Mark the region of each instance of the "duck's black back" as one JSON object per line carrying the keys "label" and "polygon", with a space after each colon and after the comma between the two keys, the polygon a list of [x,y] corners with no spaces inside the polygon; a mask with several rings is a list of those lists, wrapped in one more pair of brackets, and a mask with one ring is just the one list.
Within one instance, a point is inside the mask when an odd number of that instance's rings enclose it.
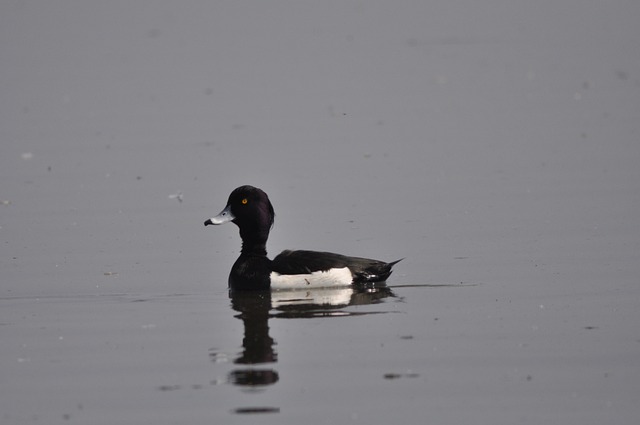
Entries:
{"label": "duck's black back", "polygon": [[301,250],[285,250],[273,259],[272,264],[272,270],[282,274],[301,274],[310,273],[318,271],[326,271],[333,268],[349,268],[353,276],[353,282],[356,283],[382,281],[386,280],[392,272],[392,266],[400,260],[390,263],[366,258],[347,256],[329,252],[325,252]]}

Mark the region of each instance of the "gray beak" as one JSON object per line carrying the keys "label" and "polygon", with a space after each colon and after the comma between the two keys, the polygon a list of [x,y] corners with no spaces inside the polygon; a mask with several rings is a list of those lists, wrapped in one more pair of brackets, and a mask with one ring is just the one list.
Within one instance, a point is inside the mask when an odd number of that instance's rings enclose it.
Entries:
{"label": "gray beak", "polygon": [[218,215],[207,220],[204,223],[205,226],[210,225],[219,225],[233,220],[235,217],[231,212],[231,208],[228,204]]}

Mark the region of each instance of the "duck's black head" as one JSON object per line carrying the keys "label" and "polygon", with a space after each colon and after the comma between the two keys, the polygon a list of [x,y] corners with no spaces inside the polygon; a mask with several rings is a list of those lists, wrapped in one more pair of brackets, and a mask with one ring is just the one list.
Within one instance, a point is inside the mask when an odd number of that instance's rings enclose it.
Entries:
{"label": "duck's black head", "polygon": [[251,253],[260,254],[266,254],[266,243],[270,230],[273,225],[275,215],[273,207],[266,193],[260,189],[252,186],[247,185],[236,188],[229,196],[226,207],[216,216],[205,221],[205,226],[210,225],[218,225],[231,221],[239,227],[241,237],[243,242],[242,253],[247,254]]}

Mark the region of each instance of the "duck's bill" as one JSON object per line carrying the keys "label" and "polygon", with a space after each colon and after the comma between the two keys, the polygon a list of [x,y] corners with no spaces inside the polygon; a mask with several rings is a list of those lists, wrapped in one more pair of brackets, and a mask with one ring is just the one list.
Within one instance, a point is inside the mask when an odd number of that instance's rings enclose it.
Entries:
{"label": "duck's bill", "polygon": [[231,208],[232,207],[228,206],[216,216],[209,219],[204,222],[204,226],[211,225],[219,225],[231,221],[236,217],[231,213]]}

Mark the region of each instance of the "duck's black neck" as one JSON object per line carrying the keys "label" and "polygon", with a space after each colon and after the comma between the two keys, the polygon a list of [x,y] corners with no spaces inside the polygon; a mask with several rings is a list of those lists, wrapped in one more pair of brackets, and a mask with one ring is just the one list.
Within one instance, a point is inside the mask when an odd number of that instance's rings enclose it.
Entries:
{"label": "duck's black neck", "polygon": [[244,232],[241,230],[240,234],[242,239],[242,243],[241,254],[246,255],[252,255],[265,256],[267,255],[266,244],[269,232]]}
{"label": "duck's black neck", "polygon": [[250,243],[244,240],[242,244],[241,254],[246,255],[255,255],[266,256],[267,254],[266,247],[264,243]]}

